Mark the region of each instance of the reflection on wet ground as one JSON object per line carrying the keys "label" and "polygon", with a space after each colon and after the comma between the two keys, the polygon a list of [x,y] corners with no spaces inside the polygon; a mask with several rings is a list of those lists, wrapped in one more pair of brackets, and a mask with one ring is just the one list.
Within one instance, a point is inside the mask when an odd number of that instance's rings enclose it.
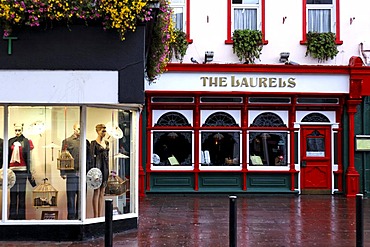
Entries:
{"label": "reflection on wet ground", "polygon": [[[238,195],[237,200],[237,246],[276,246],[280,247],[291,246],[328,246],[345,247],[356,246],[356,199],[341,196],[315,195],[303,195],[299,196],[287,195]],[[137,230],[132,230],[114,235],[113,246],[137,247],[180,246],[206,246],[219,247],[229,246],[229,195],[149,195],[140,200],[139,226]],[[104,246],[104,237],[97,239],[80,242],[0,242],[0,246]],[[370,199],[365,198],[363,202],[364,214],[364,246],[370,246]]]}

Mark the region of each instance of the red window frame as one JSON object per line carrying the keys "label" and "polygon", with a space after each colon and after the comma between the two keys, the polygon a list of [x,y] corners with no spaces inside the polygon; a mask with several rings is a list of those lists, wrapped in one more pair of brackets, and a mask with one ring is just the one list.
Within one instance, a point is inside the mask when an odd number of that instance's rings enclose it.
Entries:
{"label": "red window frame", "polygon": [[[307,2],[306,0],[302,0],[302,39],[300,42],[300,44],[304,44],[303,45],[307,43],[307,36],[306,38],[307,30],[307,24],[306,26],[307,20],[307,14],[306,16],[307,10]],[[340,40],[340,0],[332,0],[335,1],[336,23],[335,27],[336,29],[335,31],[336,39],[335,41],[337,45],[339,45],[343,44],[343,41]]]}
{"label": "red window frame", "polygon": [[[232,31],[232,22],[231,18],[232,14],[231,15],[232,5],[232,0],[227,0],[227,39],[225,40],[225,44],[233,44],[231,29]],[[267,42],[269,41],[265,40],[265,0],[260,0],[261,16],[261,27],[263,44],[265,45],[269,43]]]}

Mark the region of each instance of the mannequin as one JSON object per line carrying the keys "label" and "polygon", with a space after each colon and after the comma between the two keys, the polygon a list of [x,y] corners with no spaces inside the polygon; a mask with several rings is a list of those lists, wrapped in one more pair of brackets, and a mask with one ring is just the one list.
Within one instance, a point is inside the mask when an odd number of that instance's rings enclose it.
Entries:
{"label": "mannequin", "polygon": [[[80,191],[79,193],[80,179],[79,181],[80,175],[80,159],[79,155],[80,151],[80,126],[77,122],[73,126],[74,133],[69,137],[62,141],[62,149],[68,151],[72,156],[74,160],[74,170],[61,170],[60,173],[61,177],[66,180],[66,185],[67,205],[68,211],[67,220],[74,220],[79,218],[79,199]],[[90,143],[86,140],[86,162],[89,163],[90,161]]]}
{"label": "mannequin", "polygon": [[27,179],[30,174],[30,152],[33,147],[31,142],[23,135],[23,124],[14,124],[15,137],[9,139],[9,169],[13,170],[16,176],[16,181],[14,185],[10,190],[10,210],[9,219],[14,220],[22,220],[26,219],[25,199],[26,197],[26,185]]}
{"label": "mannequin", "polygon": [[102,217],[102,209],[104,201],[104,193],[108,178],[109,172],[109,142],[104,139],[106,135],[106,126],[103,124],[98,124],[95,128],[98,135],[96,139],[91,142],[91,150],[92,158],[91,167],[95,167],[100,169],[102,173],[102,185],[98,188],[94,190],[93,194],[93,198],[92,200],[94,217]]}

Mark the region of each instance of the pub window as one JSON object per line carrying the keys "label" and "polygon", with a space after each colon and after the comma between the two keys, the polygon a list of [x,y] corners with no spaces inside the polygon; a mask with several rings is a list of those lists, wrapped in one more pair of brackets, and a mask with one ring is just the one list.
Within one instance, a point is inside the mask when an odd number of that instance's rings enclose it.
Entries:
{"label": "pub window", "polygon": [[231,103],[242,103],[243,101],[242,97],[201,97],[200,101],[202,102],[200,103],[226,103],[224,102]]}
{"label": "pub window", "polygon": [[210,114],[203,125],[203,127],[220,127],[220,130],[204,131],[201,131],[201,153],[200,162],[202,166],[240,166],[240,131],[233,131],[221,130],[223,126],[224,127],[233,127],[238,126],[233,116],[227,113],[223,112],[214,112],[216,113]]}
{"label": "pub window", "polygon": [[254,122],[249,126],[254,127],[262,127],[267,129],[265,130],[251,131],[249,134],[249,165],[254,166],[287,166],[287,145],[288,135],[286,131],[273,131],[272,129],[276,127],[286,127],[286,125],[282,119],[278,114],[271,112],[264,112],[255,117]]}
{"label": "pub window", "polygon": [[324,115],[320,113],[311,113],[307,115],[302,119],[302,122],[330,122],[330,120]]}
{"label": "pub window", "polygon": [[194,98],[192,97],[152,97],[152,99],[151,99],[153,103],[167,103],[172,102],[177,103],[175,102],[182,103],[192,103],[194,102]]}
{"label": "pub window", "polygon": [[[186,130],[177,130],[168,130],[164,131],[154,130],[153,132],[152,145],[153,149],[152,156],[152,165],[157,167],[160,166],[192,166],[192,131]],[[186,117],[180,112],[175,112],[171,111],[163,114],[158,120],[155,126],[168,127],[186,127],[190,126],[190,124]]]}
{"label": "pub window", "polygon": [[249,103],[280,103],[278,104],[285,103],[290,103],[291,101],[289,97],[283,97],[285,98],[279,97],[250,97],[249,99]]}
{"label": "pub window", "polygon": [[287,166],[287,132],[275,132],[261,131],[259,132],[251,132],[249,135],[249,151],[250,157],[249,164],[253,166]]}
{"label": "pub window", "polygon": [[339,99],[337,98],[297,98],[297,103],[300,104],[337,104],[339,103]]}
{"label": "pub window", "polygon": [[159,131],[153,131],[153,155],[152,160],[153,166],[192,166],[192,132],[188,131],[165,131],[167,132]]}

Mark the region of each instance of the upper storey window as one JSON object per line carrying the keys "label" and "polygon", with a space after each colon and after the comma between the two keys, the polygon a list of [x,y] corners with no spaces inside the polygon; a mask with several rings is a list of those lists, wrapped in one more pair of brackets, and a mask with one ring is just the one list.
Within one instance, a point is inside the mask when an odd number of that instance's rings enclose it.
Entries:
{"label": "upper storey window", "polygon": [[192,40],[190,38],[190,10],[189,12],[190,6],[190,0],[172,0],[170,4],[173,10],[172,19],[174,23],[175,28],[181,30],[186,33],[186,37],[189,43],[192,43]]}
{"label": "upper storey window", "polygon": [[186,31],[185,29],[186,5],[185,0],[172,0],[171,2],[171,6],[173,10],[172,18],[176,28],[185,32]]}
{"label": "upper storey window", "polygon": [[308,31],[324,33],[322,32],[333,32],[335,33],[334,29],[335,21],[335,8],[332,0],[307,0],[307,27]]}
{"label": "upper storey window", "polygon": [[336,34],[336,44],[342,44],[342,41],[340,41],[340,28],[339,9],[339,0],[303,0],[303,39],[301,42],[302,44],[306,43],[306,33],[311,31],[321,33],[331,32]]}
{"label": "upper storey window", "polygon": [[257,30],[260,28],[259,23],[261,22],[260,5],[260,1],[258,0],[232,0],[232,15],[233,27],[233,31],[236,30],[242,29]]}
{"label": "upper storey window", "polygon": [[236,30],[243,30],[247,29],[252,30],[261,30],[263,38],[263,43],[267,45],[267,41],[265,41],[265,33],[264,35],[265,29],[265,0],[228,0],[228,19],[227,40],[224,42],[227,44],[233,44],[232,37],[232,33]]}

